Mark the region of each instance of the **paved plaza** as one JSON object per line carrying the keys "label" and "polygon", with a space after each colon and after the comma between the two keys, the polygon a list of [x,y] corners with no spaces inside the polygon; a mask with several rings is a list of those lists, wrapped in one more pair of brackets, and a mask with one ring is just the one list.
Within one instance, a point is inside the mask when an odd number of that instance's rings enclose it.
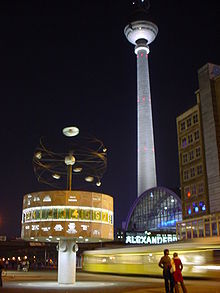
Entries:
{"label": "paved plaza", "polygon": [[[50,293],[55,292],[61,292],[65,293],[76,292],[84,292],[88,293],[97,292],[101,293],[114,292],[114,293],[125,292],[129,293],[134,292],[138,293],[151,292],[164,292],[164,284],[162,278],[135,277],[99,274],[90,274],[81,272],[77,273],[77,281],[75,285],[58,285],[57,280],[57,272],[22,272],[10,271],[3,279],[3,287],[0,292],[15,292],[19,293],[44,292]],[[189,293],[220,293],[220,280],[192,280],[186,279],[185,283]]]}

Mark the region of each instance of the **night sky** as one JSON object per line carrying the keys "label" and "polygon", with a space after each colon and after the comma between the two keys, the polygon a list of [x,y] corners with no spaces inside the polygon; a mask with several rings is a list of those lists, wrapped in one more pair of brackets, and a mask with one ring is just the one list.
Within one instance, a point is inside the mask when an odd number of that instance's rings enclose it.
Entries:
{"label": "night sky", "polygon": [[[129,15],[132,1],[125,0],[43,1],[17,1],[1,0],[0,5],[0,83],[1,113],[0,118],[1,136],[0,235],[20,236],[20,226],[23,194],[45,189],[44,185],[40,185],[35,178],[32,165],[32,156],[41,136],[57,135],[58,140],[64,127],[74,125],[102,140],[108,149],[108,169],[103,178],[101,188],[97,190],[114,196],[115,208],[115,226],[119,227],[121,223],[126,217],[130,207],[136,197],[136,59],[133,46],[126,40],[123,31]],[[198,86],[196,70],[208,62],[220,64],[220,2],[212,0],[208,1],[195,0],[191,1],[162,0],[151,0],[151,14],[159,28],[158,36],[150,46],[151,51],[149,58],[155,142],[158,185],[176,189],[179,185],[179,180],[176,123],[176,117],[197,102],[194,93]]]}

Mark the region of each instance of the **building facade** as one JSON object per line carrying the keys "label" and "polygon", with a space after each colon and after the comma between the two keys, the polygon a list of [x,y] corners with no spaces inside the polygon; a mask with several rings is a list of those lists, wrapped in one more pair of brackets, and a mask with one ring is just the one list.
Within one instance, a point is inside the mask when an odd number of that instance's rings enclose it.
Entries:
{"label": "building facade", "polygon": [[182,213],[184,219],[195,217],[209,213],[209,208],[208,193],[206,169],[202,127],[201,115],[200,111],[199,92],[197,92],[197,105],[196,105],[181,115],[177,119],[178,144],[179,154],[180,184],[181,184]]}
{"label": "building facade", "polygon": [[183,222],[177,224],[177,232],[181,238],[186,238],[203,237],[219,235],[220,190],[220,66],[208,63],[198,70],[199,89],[196,93],[197,99],[197,104],[181,115],[177,117],[177,129],[179,157],[179,165],[180,175]]}

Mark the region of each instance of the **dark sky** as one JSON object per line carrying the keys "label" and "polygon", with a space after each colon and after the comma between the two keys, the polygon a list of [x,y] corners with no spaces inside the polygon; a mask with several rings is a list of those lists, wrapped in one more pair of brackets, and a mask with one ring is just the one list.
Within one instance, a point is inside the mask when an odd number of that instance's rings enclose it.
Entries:
{"label": "dark sky", "polygon": [[[41,190],[45,187],[39,185],[34,175],[32,165],[32,156],[41,136],[60,135],[63,127],[76,124],[82,131],[90,133],[103,140],[108,149],[108,168],[103,180],[101,191],[114,196],[115,206],[115,224],[117,228],[126,217],[129,209],[136,197],[136,59],[133,46],[124,37],[123,31],[129,14],[131,1],[126,0],[42,1],[19,1],[1,0],[0,5],[0,84],[1,112],[0,116],[1,142],[0,235],[19,236],[23,195],[29,192]],[[158,185],[174,188],[179,185],[176,127],[175,118],[195,103],[194,92],[197,88],[197,69],[209,61],[220,65],[220,1],[201,1],[151,0],[151,12],[159,29],[159,34],[150,47],[151,51],[149,58],[156,155]]]}

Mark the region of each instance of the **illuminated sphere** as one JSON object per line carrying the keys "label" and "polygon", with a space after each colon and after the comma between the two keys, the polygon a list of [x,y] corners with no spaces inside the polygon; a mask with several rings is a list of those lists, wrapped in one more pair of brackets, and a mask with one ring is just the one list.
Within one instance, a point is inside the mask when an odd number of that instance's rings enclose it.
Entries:
{"label": "illuminated sphere", "polygon": [[145,40],[148,45],[152,42],[153,42],[158,32],[158,27],[153,23],[149,21],[141,20],[137,21],[135,21],[126,26],[124,30],[125,35],[130,43],[136,45],[138,40]]}
{"label": "illuminated sphere", "polygon": [[37,192],[25,195],[23,199],[22,224],[22,230],[21,235],[22,239],[29,241],[52,242],[58,242],[61,240],[73,240],[76,242],[88,242],[109,241],[114,239],[113,232],[113,198],[108,195],[100,193],[85,191],[74,191],[61,190],[59,191],[49,191]]}
{"label": "illuminated sphere", "polygon": [[72,137],[78,135],[79,133],[79,129],[76,127],[70,126],[72,127],[67,127],[63,129],[63,134],[68,137]]}
{"label": "illuminated sphere", "polygon": [[74,165],[75,163],[75,157],[72,155],[68,155],[70,156],[66,156],[65,159],[65,163],[67,166],[70,165]]}

